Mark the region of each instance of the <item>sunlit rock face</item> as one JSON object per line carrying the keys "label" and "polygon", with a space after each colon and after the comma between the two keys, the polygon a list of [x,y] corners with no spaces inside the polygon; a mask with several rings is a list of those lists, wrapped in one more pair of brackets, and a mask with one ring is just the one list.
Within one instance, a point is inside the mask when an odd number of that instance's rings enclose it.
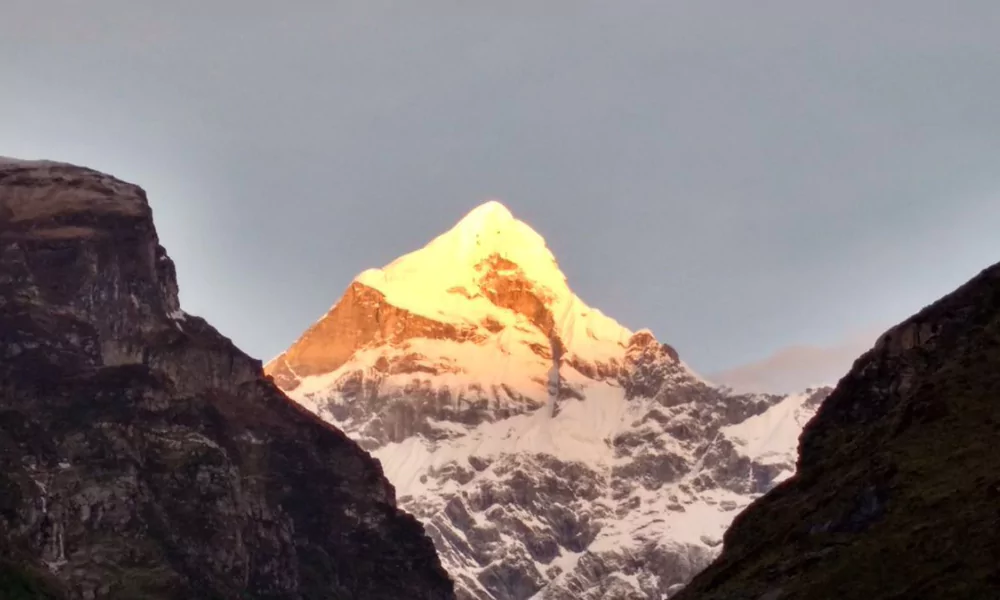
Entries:
{"label": "sunlit rock face", "polygon": [[260,362],[247,356],[203,320],[180,311],[174,265],[159,244],[143,190],[92,170],[55,163],[0,160],[0,598],[88,599],[301,599],[449,600],[454,589],[420,523],[396,508],[395,492],[376,461],[343,434],[289,400],[263,375]]}
{"label": "sunlit rock face", "polygon": [[497,202],[488,202],[420,250],[358,276],[335,306],[265,368],[292,398],[345,431],[381,461],[405,508],[423,519],[448,570],[457,581],[460,597],[503,600],[532,598],[659,599],[674,592],[714,557],[726,526],[743,507],[792,472],[798,432],[827,392],[815,389],[795,396],[733,395],[701,379],[649,331],[632,332],[576,297],[542,238]]}

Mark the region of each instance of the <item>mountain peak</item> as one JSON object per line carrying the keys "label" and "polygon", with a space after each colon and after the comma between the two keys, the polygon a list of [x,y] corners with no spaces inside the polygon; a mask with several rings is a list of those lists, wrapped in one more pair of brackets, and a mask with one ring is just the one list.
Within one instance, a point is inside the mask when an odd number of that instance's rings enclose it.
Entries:
{"label": "mountain peak", "polygon": [[[815,406],[804,399],[733,395],[702,380],[648,330],[633,332],[576,297],[542,237],[496,200],[478,206],[432,242],[382,268],[363,272],[335,306],[265,369],[292,399],[346,432],[379,459],[402,504],[423,518],[465,599],[520,600],[527,598],[664,598],[710,560],[726,525],[738,510],[793,470],[796,434]],[[630,567],[636,557],[651,568]],[[628,580],[607,576],[628,571]]]}
{"label": "mountain peak", "polygon": [[518,287],[540,300],[567,349],[579,348],[583,352],[612,356],[621,350],[631,335],[630,331],[580,300],[571,289],[553,254],[540,234],[517,218],[499,201],[491,200],[475,208],[449,230],[418,250],[403,256],[381,269],[369,269],[358,276],[355,281],[380,292],[390,304],[426,318],[457,324],[479,324],[497,308],[492,297],[499,291],[498,287]]}
{"label": "mountain peak", "polygon": [[460,221],[458,227],[464,230],[489,230],[495,228],[500,228],[511,225],[516,219],[508,208],[498,200],[491,199],[472,210]]}
{"label": "mountain peak", "polygon": [[[510,210],[498,200],[490,200],[472,210],[447,232],[430,243],[425,250],[435,247],[449,247],[454,253],[449,255],[451,261],[471,266],[475,266],[494,255],[509,260],[528,270],[536,263],[558,271],[555,259],[543,238],[526,223],[514,217]],[[560,272],[558,277],[564,282],[565,278]]]}
{"label": "mountain peak", "polygon": [[503,204],[496,200],[490,200],[471,211],[450,229],[420,249],[405,255],[380,269],[369,269],[356,278],[357,282],[382,292],[392,303],[428,317],[438,318],[443,310],[448,313],[448,297],[461,290],[466,296],[477,296],[486,265],[499,263],[520,271],[520,277],[556,298],[569,298],[572,294],[554,256],[543,238],[527,224],[515,218]]}
{"label": "mountain peak", "polygon": [[[481,366],[469,366],[463,377],[476,386],[493,377],[494,350],[501,356],[530,355],[530,361],[541,360],[541,374],[521,364],[513,372],[533,373],[526,378],[546,378],[553,359],[607,365],[621,358],[633,333],[598,310],[590,307],[574,294],[544,239],[527,224],[515,218],[503,204],[493,199],[472,210],[447,231],[416,250],[381,268],[368,269],[357,276],[343,297],[288,350],[268,364],[269,373],[281,373],[286,390],[304,377],[335,372],[363,346],[376,353],[376,341],[412,339],[447,339],[454,343],[474,338],[489,346]],[[343,334],[346,328],[358,339]],[[509,382],[515,389],[524,382]]]}

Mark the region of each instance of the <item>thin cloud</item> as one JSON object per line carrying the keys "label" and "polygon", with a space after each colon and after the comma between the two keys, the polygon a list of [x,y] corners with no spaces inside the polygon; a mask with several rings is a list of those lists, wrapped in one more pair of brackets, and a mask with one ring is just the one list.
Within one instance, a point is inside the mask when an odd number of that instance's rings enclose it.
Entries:
{"label": "thin cloud", "polygon": [[789,393],[822,385],[833,385],[849,370],[854,360],[871,347],[881,331],[872,331],[853,336],[835,344],[827,346],[807,345],[798,345],[782,348],[762,360],[721,371],[710,376],[712,380],[741,392],[758,392]]}

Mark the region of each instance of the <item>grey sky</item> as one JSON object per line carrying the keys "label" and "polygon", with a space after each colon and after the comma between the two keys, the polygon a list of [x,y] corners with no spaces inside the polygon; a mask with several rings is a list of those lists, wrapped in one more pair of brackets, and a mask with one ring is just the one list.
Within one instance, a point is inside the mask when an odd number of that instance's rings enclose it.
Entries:
{"label": "grey sky", "polygon": [[758,360],[793,344],[839,347],[844,341],[901,319],[1000,258],[1000,7],[996,0],[672,2],[665,0],[338,2],[69,0],[3,0],[0,36],[0,155],[50,158],[86,164],[141,184],[149,191],[162,240],[178,265],[184,308],[207,318],[249,352],[266,359],[282,350],[335,301],[354,275],[422,245],[483,200],[496,196],[546,237],[578,295],[633,328],[649,327],[697,369],[711,372]]}

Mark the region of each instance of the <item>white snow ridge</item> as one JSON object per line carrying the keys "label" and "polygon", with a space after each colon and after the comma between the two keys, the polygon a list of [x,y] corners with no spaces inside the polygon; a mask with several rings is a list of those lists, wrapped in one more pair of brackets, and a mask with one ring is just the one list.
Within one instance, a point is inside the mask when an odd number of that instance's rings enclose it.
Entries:
{"label": "white snow ridge", "polygon": [[472,211],[460,223],[419,250],[358,276],[337,304],[266,368],[290,397],[348,433],[380,460],[402,507],[423,520],[462,598],[488,600],[662,599],[675,592],[717,554],[724,530],[740,510],[794,470],[798,433],[829,389],[811,390],[799,395],[732,394],[701,379],[648,331],[632,332],[583,302],[572,292],[543,238],[493,200]]}

